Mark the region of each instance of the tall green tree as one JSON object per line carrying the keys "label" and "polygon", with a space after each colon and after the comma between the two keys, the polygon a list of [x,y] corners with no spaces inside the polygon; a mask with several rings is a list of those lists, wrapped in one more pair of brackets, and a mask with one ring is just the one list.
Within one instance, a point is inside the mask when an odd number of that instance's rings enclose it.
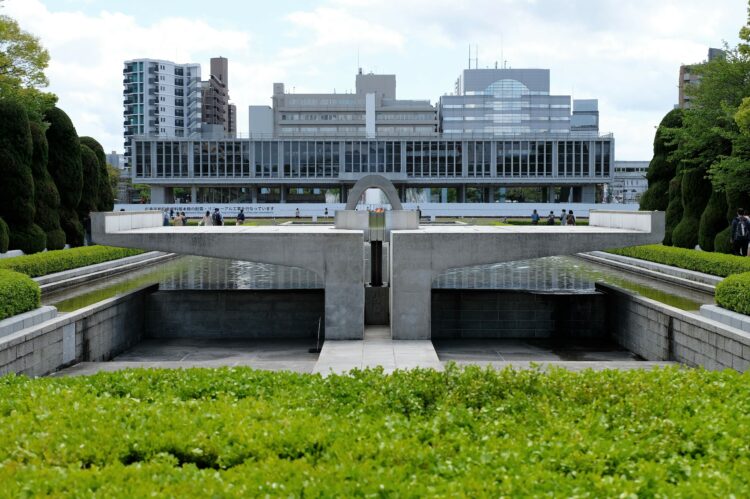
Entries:
{"label": "tall green tree", "polygon": [[105,152],[101,144],[92,137],[85,136],[80,138],[81,143],[91,149],[95,154],[98,161],[99,168],[98,175],[99,180],[98,193],[98,203],[95,211],[112,211],[114,204],[114,195],[110,184]]}
{"label": "tall green tree", "polygon": [[43,251],[46,246],[46,237],[41,228],[34,224],[35,207],[34,202],[34,183],[31,166],[33,146],[27,113],[24,107],[16,101],[0,99],[0,215],[9,226],[9,244],[12,249],[19,249],[27,253]]}
{"label": "tall green tree", "polygon": [[49,62],[49,54],[41,45],[36,37],[20,28],[19,24],[8,16],[0,15],[0,98],[17,100],[23,104],[32,120],[39,121],[46,110],[54,105],[57,99],[55,95],[41,90],[49,84],[44,72]]}
{"label": "tall green tree", "polygon": [[99,163],[95,153],[87,145],[80,144],[83,179],[82,194],[77,209],[79,219],[84,220],[89,216],[90,212],[96,211],[99,203]]}
{"label": "tall green tree", "polygon": [[66,239],[65,234],[60,225],[59,211],[60,207],[60,197],[56,186],[48,170],[48,145],[46,137],[41,125],[32,121],[30,127],[33,146],[33,151],[31,164],[34,181],[35,215],[35,223],[45,231],[47,240],[47,250],[63,249]]}
{"label": "tall green tree", "polygon": [[676,174],[678,161],[672,156],[677,147],[675,136],[676,132],[682,125],[683,113],[682,109],[674,109],[665,115],[659,125],[655,134],[653,146],[654,155],[649,165],[647,176],[649,187],[640,199],[640,209],[663,211],[667,209],[669,198],[668,194],[670,181]]}
{"label": "tall green tree", "polygon": [[48,169],[59,191],[61,203],[60,220],[62,228],[65,232],[67,243],[73,246],[79,246],[83,244],[83,227],[77,215],[77,210],[81,197],[83,186],[83,180],[80,142],[74,126],[65,112],[55,106],[44,115],[50,125],[46,132],[49,149]]}

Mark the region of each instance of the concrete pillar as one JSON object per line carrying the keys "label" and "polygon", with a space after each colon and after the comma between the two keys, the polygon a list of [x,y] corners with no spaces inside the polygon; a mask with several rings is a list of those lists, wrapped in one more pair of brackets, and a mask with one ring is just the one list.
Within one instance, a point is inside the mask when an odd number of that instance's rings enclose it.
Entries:
{"label": "concrete pillar", "polygon": [[197,187],[193,185],[192,187],[191,185],[191,203],[197,203]]}
{"label": "concrete pillar", "polygon": [[166,195],[164,187],[156,186],[151,186],[150,190],[151,196],[151,204],[162,204],[166,203]]}
{"label": "concrete pillar", "polygon": [[596,199],[596,185],[583,185],[582,188],[582,202],[587,203],[595,203]]}
{"label": "concrete pillar", "polygon": [[441,188],[441,204],[442,202],[444,204],[448,202],[448,189],[446,188]]}
{"label": "concrete pillar", "polygon": [[[430,261],[431,255],[430,238],[419,235],[407,238],[400,237],[397,232],[392,232],[391,236],[392,240],[389,246],[390,276],[390,311],[392,338],[402,340],[431,339],[431,295],[432,273]],[[394,247],[399,249],[394,253]]]}
{"label": "concrete pillar", "polygon": [[457,202],[461,203],[465,203],[466,201],[466,186],[465,184],[461,184],[461,185],[457,187]]}
{"label": "concrete pillar", "polygon": [[280,193],[280,203],[286,203],[286,201],[287,195],[286,197],[287,191],[287,187],[283,185],[281,185],[280,187],[279,185]]}
{"label": "concrete pillar", "polygon": [[491,186],[487,188],[487,195],[486,202],[490,203],[494,203],[494,199],[495,189],[493,186]]}
{"label": "concrete pillar", "polygon": [[253,204],[257,204],[258,202],[258,187],[252,187],[250,188],[251,192],[251,201]]}

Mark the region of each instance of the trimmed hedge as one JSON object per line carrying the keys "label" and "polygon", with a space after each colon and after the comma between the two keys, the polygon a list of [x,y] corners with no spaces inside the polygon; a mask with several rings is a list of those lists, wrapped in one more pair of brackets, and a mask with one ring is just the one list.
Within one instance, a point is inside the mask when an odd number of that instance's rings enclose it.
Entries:
{"label": "trimmed hedge", "polygon": [[700,167],[683,171],[681,184],[683,213],[682,219],[672,232],[672,245],[693,250],[699,243],[699,235],[700,219],[711,195],[712,191],[711,181],[706,178],[706,171]]}
{"label": "trimmed hedge", "polygon": [[36,277],[122,258],[143,253],[143,250],[103,246],[87,246],[72,249],[46,252],[38,254],[7,258],[0,260],[0,269],[7,269],[22,273],[32,277]]}
{"label": "trimmed hedge", "polygon": [[96,139],[88,136],[79,137],[80,142],[91,149],[96,155],[99,165],[99,173],[98,202],[97,211],[112,211],[114,204],[114,197],[109,180],[109,173],[107,167],[106,155],[102,146]]}
{"label": "trimmed hedge", "polygon": [[9,247],[9,229],[7,225],[1,217],[0,219],[0,253],[4,253],[8,251]]}
{"label": "trimmed hedge", "polygon": [[750,258],[724,254],[657,245],[640,246],[608,250],[611,253],[645,260],[722,277],[750,271]]}
{"label": "trimmed hedge", "polygon": [[39,285],[26,275],[9,270],[0,269],[0,320],[38,308],[41,304],[41,294]]}
{"label": "trimmed hedge", "polygon": [[669,200],[665,215],[665,236],[663,240],[663,245],[672,246],[672,232],[682,218],[683,211],[681,197],[681,188],[682,174],[678,173],[669,183],[669,189],[668,194]]}
{"label": "trimmed hedge", "polygon": [[31,165],[34,178],[35,215],[34,221],[46,233],[46,249],[51,250],[64,249],[66,239],[65,234],[60,225],[59,211],[60,207],[60,197],[56,186],[47,168],[48,162],[48,143],[44,132],[39,124],[35,122],[29,122],[33,145],[33,152]]}
{"label": "trimmed hedge", "polygon": [[97,212],[99,201],[99,164],[96,154],[87,146],[81,143],[81,157],[83,176],[83,184],[81,198],[77,207],[78,217],[82,221],[89,217],[90,212]]}
{"label": "trimmed hedge", "polygon": [[653,144],[654,155],[647,172],[648,188],[641,197],[640,206],[642,210],[657,211],[666,211],[669,200],[668,196],[670,184],[670,180],[674,177],[676,170],[675,161],[670,158],[671,153],[677,148],[670,135],[670,129],[682,127],[683,113],[682,109],[674,109],[666,114],[656,131]]}
{"label": "trimmed hedge", "polygon": [[722,230],[726,228],[725,219],[727,208],[726,193],[718,191],[713,191],[700,219],[699,234],[699,245],[703,251],[715,251],[715,239],[717,234]]}
{"label": "trimmed hedge", "polygon": [[750,315],[750,271],[742,274],[732,275],[721,281],[716,287],[715,298],[718,305],[729,310],[747,315]]}
{"label": "trimmed hedge", "polygon": [[21,250],[27,255],[43,252],[46,248],[46,234],[38,225],[32,224],[27,226],[15,227],[11,227],[9,238],[9,248]]}
{"label": "trimmed hedge", "polygon": [[168,370],[133,370],[78,377],[35,378],[11,375],[0,378],[0,488],[7,497],[656,497],[747,497],[750,493],[750,452],[746,443],[750,427],[748,378],[733,371],[716,372],[679,368],[622,371],[496,370],[473,367],[462,369],[398,371],[386,376],[379,370],[360,371],[348,376],[255,371],[247,368]]}

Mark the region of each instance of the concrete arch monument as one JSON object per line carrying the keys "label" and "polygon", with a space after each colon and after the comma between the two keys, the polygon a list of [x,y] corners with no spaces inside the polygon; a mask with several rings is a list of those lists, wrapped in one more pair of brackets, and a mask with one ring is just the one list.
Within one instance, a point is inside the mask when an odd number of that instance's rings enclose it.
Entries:
{"label": "concrete arch monument", "polygon": [[397,191],[394,185],[385,177],[378,175],[367,175],[358,180],[353,187],[348,196],[348,199],[345,210],[355,210],[359,201],[366,190],[372,188],[379,188],[386,196],[393,210],[402,210],[401,202]]}

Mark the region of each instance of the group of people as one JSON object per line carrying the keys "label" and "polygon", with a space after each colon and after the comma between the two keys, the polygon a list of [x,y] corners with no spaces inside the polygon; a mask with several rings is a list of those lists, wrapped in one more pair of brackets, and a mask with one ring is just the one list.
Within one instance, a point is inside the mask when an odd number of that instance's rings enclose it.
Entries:
{"label": "group of people", "polygon": [[730,239],[735,254],[741,256],[748,256],[748,245],[750,242],[750,219],[743,208],[739,208],[736,215],[732,221],[731,226]]}
{"label": "group of people", "polygon": [[[562,209],[560,216],[560,224],[564,226],[569,225],[573,226],[576,225],[576,219],[574,215],[572,210],[568,210],[566,214],[566,209]],[[535,208],[531,216],[531,221],[532,225],[538,225],[540,220],[540,215]],[[551,211],[547,217],[546,222],[547,225],[555,225],[556,221],[556,217],[553,211]]]}
{"label": "group of people", "polygon": [[[188,219],[184,211],[180,212],[176,212],[172,209],[163,211],[163,226],[186,226]],[[207,210],[198,225],[201,226],[220,226],[224,225],[224,218],[219,208],[215,208],[213,213]],[[236,225],[243,225],[246,218],[244,213],[244,209],[241,208],[236,218]]]}

